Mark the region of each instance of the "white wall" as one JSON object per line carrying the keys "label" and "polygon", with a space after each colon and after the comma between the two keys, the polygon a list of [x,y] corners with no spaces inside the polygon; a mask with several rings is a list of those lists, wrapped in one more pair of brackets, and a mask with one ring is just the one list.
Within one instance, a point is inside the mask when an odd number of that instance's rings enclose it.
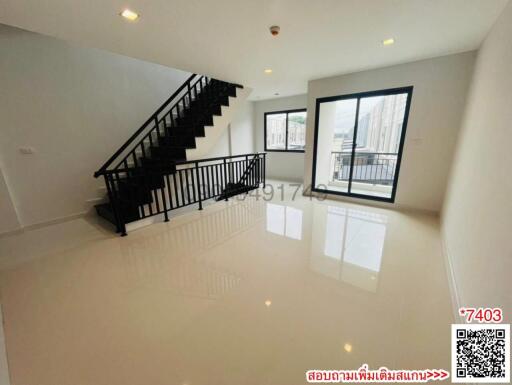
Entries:
{"label": "white wall", "polygon": [[[246,109],[246,103],[248,96],[253,92],[251,88],[245,87],[236,89],[236,97],[229,97],[229,106],[221,106],[221,112],[219,116],[213,115],[213,124],[205,127],[205,136],[196,138],[195,143],[195,147],[186,150],[186,158],[189,160],[196,160],[200,159],[211,158],[213,154],[217,153],[226,141],[226,134],[232,122],[240,119],[240,115],[251,114]],[[247,133],[249,138],[253,138],[250,129]],[[229,155],[229,151],[219,154],[220,155]],[[235,131],[237,131],[237,124],[234,125]],[[219,142],[224,143],[222,146]],[[242,143],[239,147],[243,147]]]}
{"label": "white wall", "polygon": [[[304,175],[304,153],[268,152],[266,162],[266,177],[288,181],[298,182],[302,182]],[[264,113],[268,112],[295,109],[306,108],[307,102],[307,95],[295,95],[297,96],[286,97],[266,100],[254,102],[254,127],[256,150],[260,152],[264,152]],[[307,130],[310,130],[308,125]]]}
{"label": "white wall", "polygon": [[253,129],[253,103],[246,100],[237,112],[235,117],[230,125],[232,155],[256,152]]}
{"label": "white wall", "polygon": [[223,133],[213,148],[211,149],[206,157],[214,157],[252,153],[255,151],[253,129],[253,104],[251,101],[245,100],[236,111],[234,118]]}
{"label": "white wall", "polygon": [[442,231],[461,307],[502,306],[508,319],[512,307],[511,281],[512,263],[512,158],[512,3],[509,3],[481,47],[477,60],[466,112],[442,215]]}
{"label": "white wall", "polygon": [[337,103],[323,103],[321,106],[321,114],[319,117],[318,127],[319,125],[317,144],[318,148],[323,150],[317,152],[316,173],[316,186],[323,185],[327,187],[331,179],[331,173],[332,169],[331,165],[332,159],[331,150],[333,149],[334,127],[333,121],[335,123],[336,115]]}
{"label": "white wall", "polygon": [[221,135],[213,147],[212,147],[204,158],[211,158],[225,156],[230,154],[230,135],[229,130],[230,130],[229,126]]}
{"label": "white wall", "polygon": [[7,182],[3,174],[2,168],[0,165],[0,234],[9,232],[18,229],[20,226],[16,211],[15,206],[10,193]]}
{"label": "white wall", "polygon": [[[94,203],[85,201],[103,196],[105,192],[99,189],[103,182],[92,177],[93,173],[173,92],[191,74],[165,67],[98,50],[79,48],[55,39],[9,27],[0,25],[0,159],[18,214],[21,225],[25,226],[77,214],[86,210]],[[23,155],[17,150],[21,146],[30,146],[35,148],[34,155]],[[0,187],[2,200],[5,193]],[[5,229],[3,223],[0,232]]]}
{"label": "white wall", "polygon": [[396,206],[434,211],[441,209],[446,187],[448,173],[452,160],[457,136],[460,126],[474,63],[475,52],[468,52],[362,72],[310,81],[308,87],[308,115],[304,181],[306,186],[311,184],[313,153],[315,109],[316,98],[414,85],[411,108],[408,124],[395,204]]}

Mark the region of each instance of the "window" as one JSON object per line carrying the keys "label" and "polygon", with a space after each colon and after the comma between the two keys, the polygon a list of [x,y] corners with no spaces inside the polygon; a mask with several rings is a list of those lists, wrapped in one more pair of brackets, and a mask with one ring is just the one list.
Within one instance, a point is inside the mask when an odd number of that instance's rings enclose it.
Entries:
{"label": "window", "polygon": [[306,129],[306,120],[307,114],[305,109],[296,110],[273,112],[269,112],[264,114],[265,136],[265,151],[300,152],[304,152]]}
{"label": "window", "polygon": [[313,179],[313,191],[330,193],[384,201],[394,202],[412,93],[412,87],[401,88],[330,97],[317,99],[316,106]]}

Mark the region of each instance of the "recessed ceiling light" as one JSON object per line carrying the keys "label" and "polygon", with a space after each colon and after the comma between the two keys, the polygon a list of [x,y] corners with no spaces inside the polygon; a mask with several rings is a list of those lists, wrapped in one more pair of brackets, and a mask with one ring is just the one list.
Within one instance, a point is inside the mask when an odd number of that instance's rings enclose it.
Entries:
{"label": "recessed ceiling light", "polygon": [[352,351],[352,345],[348,343],[347,342],[344,346],[344,350],[349,353]]}
{"label": "recessed ceiling light", "polygon": [[121,16],[130,21],[134,21],[138,19],[140,15],[134,12],[129,9],[124,9],[120,14]]}
{"label": "recessed ceiling light", "polygon": [[265,303],[266,306],[269,307],[270,307],[272,303],[271,300],[266,300]]}
{"label": "recessed ceiling light", "polygon": [[272,74],[273,70],[271,69],[265,69],[264,72],[266,74]]}
{"label": "recessed ceiling light", "polygon": [[395,43],[395,42],[394,38],[390,38],[383,40],[382,43],[385,47],[386,46],[391,45]]}

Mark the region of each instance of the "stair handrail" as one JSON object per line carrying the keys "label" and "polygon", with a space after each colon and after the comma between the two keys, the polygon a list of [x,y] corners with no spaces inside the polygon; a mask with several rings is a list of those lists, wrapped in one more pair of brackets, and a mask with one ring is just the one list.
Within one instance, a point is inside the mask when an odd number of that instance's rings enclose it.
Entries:
{"label": "stair handrail", "polygon": [[242,176],[240,178],[238,182],[239,183],[244,183],[247,178],[247,177],[252,170],[256,162],[259,158],[259,153],[256,153],[250,163],[248,164],[246,169]]}
{"label": "stair handrail", "polygon": [[184,89],[189,87],[191,82],[198,75],[194,73],[152,114],[132,136],[94,173],[94,177],[96,178],[103,174],[108,167],[116,160],[118,156],[122,154],[128,147],[144,130],[149,124],[155,120],[158,116]]}
{"label": "stair handrail", "polygon": [[[264,156],[267,154],[264,152],[259,152],[255,153],[251,153],[235,155],[224,156],[208,158],[204,158],[193,160],[188,160],[172,161],[176,166],[180,166],[190,164],[199,164],[211,162],[219,160],[233,160],[238,158],[242,158],[250,156],[255,156],[251,161],[251,166],[260,156]],[[132,170],[131,168],[117,168],[119,169],[105,170],[104,174],[117,174],[126,172]]]}
{"label": "stair handrail", "polygon": [[254,156],[256,157],[260,155],[266,155],[266,153],[264,152],[259,152],[255,153],[248,153],[244,154],[232,155],[216,157],[208,158],[204,158],[193,160],[187,160],[175,161],[176,166],[180,165],[196,163],[212,162],[213,161],[227,159],[225,160],[250,156]]}

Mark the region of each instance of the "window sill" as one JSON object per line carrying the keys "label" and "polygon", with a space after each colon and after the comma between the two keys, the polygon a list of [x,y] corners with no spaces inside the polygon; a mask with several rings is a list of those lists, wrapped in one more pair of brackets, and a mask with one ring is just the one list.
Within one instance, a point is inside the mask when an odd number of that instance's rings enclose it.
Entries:
{"label": "window sill", "polygon": [[305,150],[286,150],[270,149],[266,149],[263,151],[268,152],[272,152],[293,153],[305,153]]}

